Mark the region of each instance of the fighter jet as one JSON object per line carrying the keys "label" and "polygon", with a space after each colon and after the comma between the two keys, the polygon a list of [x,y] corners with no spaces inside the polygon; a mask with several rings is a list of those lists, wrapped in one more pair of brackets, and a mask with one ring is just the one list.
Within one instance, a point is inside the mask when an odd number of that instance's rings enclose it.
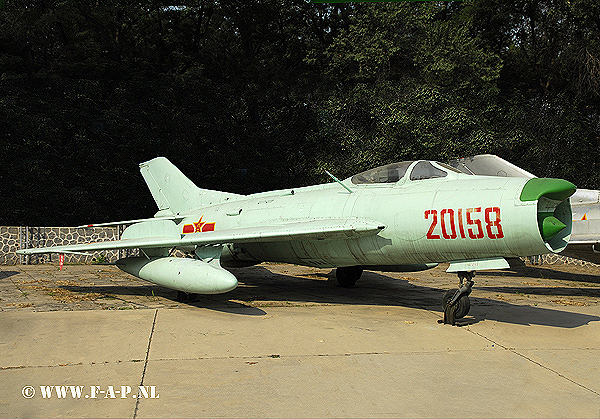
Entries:
{"label": "fighter jet", "polygon": [[[139,249],[140,256],[120,259],[115,263],[119,268],[137,277],[178,291],[182,299],[188,293],[212,294],[232,291],[237,285],[237,278],[224,268],[249,266],[262,262],[281,262],[323,268],[336,268],[337,281],[344,287],[354,286],[364,270],[405,272],[429,269],[442,262],[449,262],[448,272],[458,273],[460,287],[443,295],[444,321],[451,324],[468,313],[470,305],[468,297],[474,284],[473,278],[476,270],[509,268],[506,257],[520,257],[562,251],[568,243],[572,227],[570,197],[577,188],[571,183],[561,179],[478,176],[467,175],[444,163],[424,160],[397,162],[362,172],[342,181],[331,175],[333,182],[311,186],[245,195],[200,189],[163,156],[140,164],[141,172],[159,209],[154,218],[119,222],[114,224],[129,224],[120,240],[75,245],[19,250],[19,254],[86,252],[114,249]],[[190,257],[172,257],[174,249],[184,251]]]}
{"label": "fighter jet", "polygon": [[[578,189],[570,198],[572,209],[572,233],[567,246],[561,253],[562,255],[594,263],[600,264],[600,190]],[[485,154],[452,160],[448,163],[452,166],[466,174],[491,176],[535,178],[536,176],[495,155]]]}

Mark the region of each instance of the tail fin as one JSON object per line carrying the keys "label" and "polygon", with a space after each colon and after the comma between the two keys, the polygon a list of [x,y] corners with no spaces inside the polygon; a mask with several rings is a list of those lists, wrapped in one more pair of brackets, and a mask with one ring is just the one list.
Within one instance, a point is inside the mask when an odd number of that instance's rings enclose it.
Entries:
{"label": "tail fin", "polygon": [[164,157],[159,157],[140,164],[140,170],[161,213],[166,214],[179,214],[208,205],[215,204],[231,199],[235,199],[242,196],[237,194],[208,190],[199,188],[190,180],[174,165],[169,160]]}

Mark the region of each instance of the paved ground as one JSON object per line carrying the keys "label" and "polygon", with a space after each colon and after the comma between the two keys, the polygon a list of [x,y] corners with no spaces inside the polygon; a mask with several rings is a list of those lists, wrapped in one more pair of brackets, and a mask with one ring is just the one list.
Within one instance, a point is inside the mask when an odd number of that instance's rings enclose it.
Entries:
{"label": "paved ground", "polygon": [[444,272],[444,266],[426,272],[399,274],[365,272],[355,289],[337,288],[332,271],[284,265],[265,265],[234,271],[241,284],[233,293],[202,297],[191,305],[175,302],[176,292],[139,281],[109,266],[66,266],[62,272],[54,265],[0,267],[0,417],[124,417],[128,418],[207,417],[600,417],[600,269],[557,265],[520,267],[510,271],[478,272],[470,314],[461,328],[437,324],[442,315],[439,301],[443,290],[455,286],[455,276]]}

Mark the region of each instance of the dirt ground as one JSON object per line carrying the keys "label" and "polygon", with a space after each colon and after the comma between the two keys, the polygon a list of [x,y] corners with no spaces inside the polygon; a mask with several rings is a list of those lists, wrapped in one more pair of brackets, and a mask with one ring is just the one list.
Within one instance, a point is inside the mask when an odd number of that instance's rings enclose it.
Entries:
{"label": "dirt ground", "polygon": [[[147,308],[170,308],[188,305],[211,308],[295,306],[363,304],[422,308],[441,313],[440,301],[443,291],[455,287],[458,282],[456,275],[445,272],[447,265],[443,264],[431,270],[411,273],[365,272],[354,288],[348,289],[338,287],[334,270],[303,267],[294,265],[265,263],[254,267],[231,270],[239,281],[238,289],[226,294],[200,297],[192,303],[180,303],[176,301],[176,291],[152,284],[133,277],[113,266],[97,265],[65,265],[62,271],[55,265],[33,265],[5,266],[0,268],[0,311],[23,310],[39,312],[62,310],[125,310]],[[597,305],[600,294],[600,266],[579,266],[562,264],[540,265],[521,264],[508,270],[477,272],[471,300],[472,308],[501,304],[543,306],[547,308]]]}

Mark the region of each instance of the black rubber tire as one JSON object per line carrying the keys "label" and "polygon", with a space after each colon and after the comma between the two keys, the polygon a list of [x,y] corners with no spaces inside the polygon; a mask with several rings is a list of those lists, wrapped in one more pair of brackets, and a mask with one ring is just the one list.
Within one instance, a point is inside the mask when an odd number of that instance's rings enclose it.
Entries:
{"label": "black rubber tire", "polygon": [[[470,301],[468,295],[463,295],[456,304],[455,318],[457,319],[465,317],[468,313],[470,309]],[[447,306],[450,301],[454,296],[457,290],[449,290],[444,293],[442,305],[443,310],[445,311]]]}
{"label": "black rubber tire", "polygon": [[185,303],[191,303],[197,301],[199,294],[195,293],[187,293],[182,291],[178,291],[177,300],[178,302]]}
{"label": "black rubber tire", "polygon": [[340,286],[347,288],[354,287],[357,281],[361,276],[363,272],[363,268],[360,266],[351,266],[349,267],[340,267],[336,268],[336,277],[338,282]]}
{"label": "black rubber tire", "polygon": [[183,303],[187,301],[187,293],[186,293],[182,291],[177,291],[177,301]]}

